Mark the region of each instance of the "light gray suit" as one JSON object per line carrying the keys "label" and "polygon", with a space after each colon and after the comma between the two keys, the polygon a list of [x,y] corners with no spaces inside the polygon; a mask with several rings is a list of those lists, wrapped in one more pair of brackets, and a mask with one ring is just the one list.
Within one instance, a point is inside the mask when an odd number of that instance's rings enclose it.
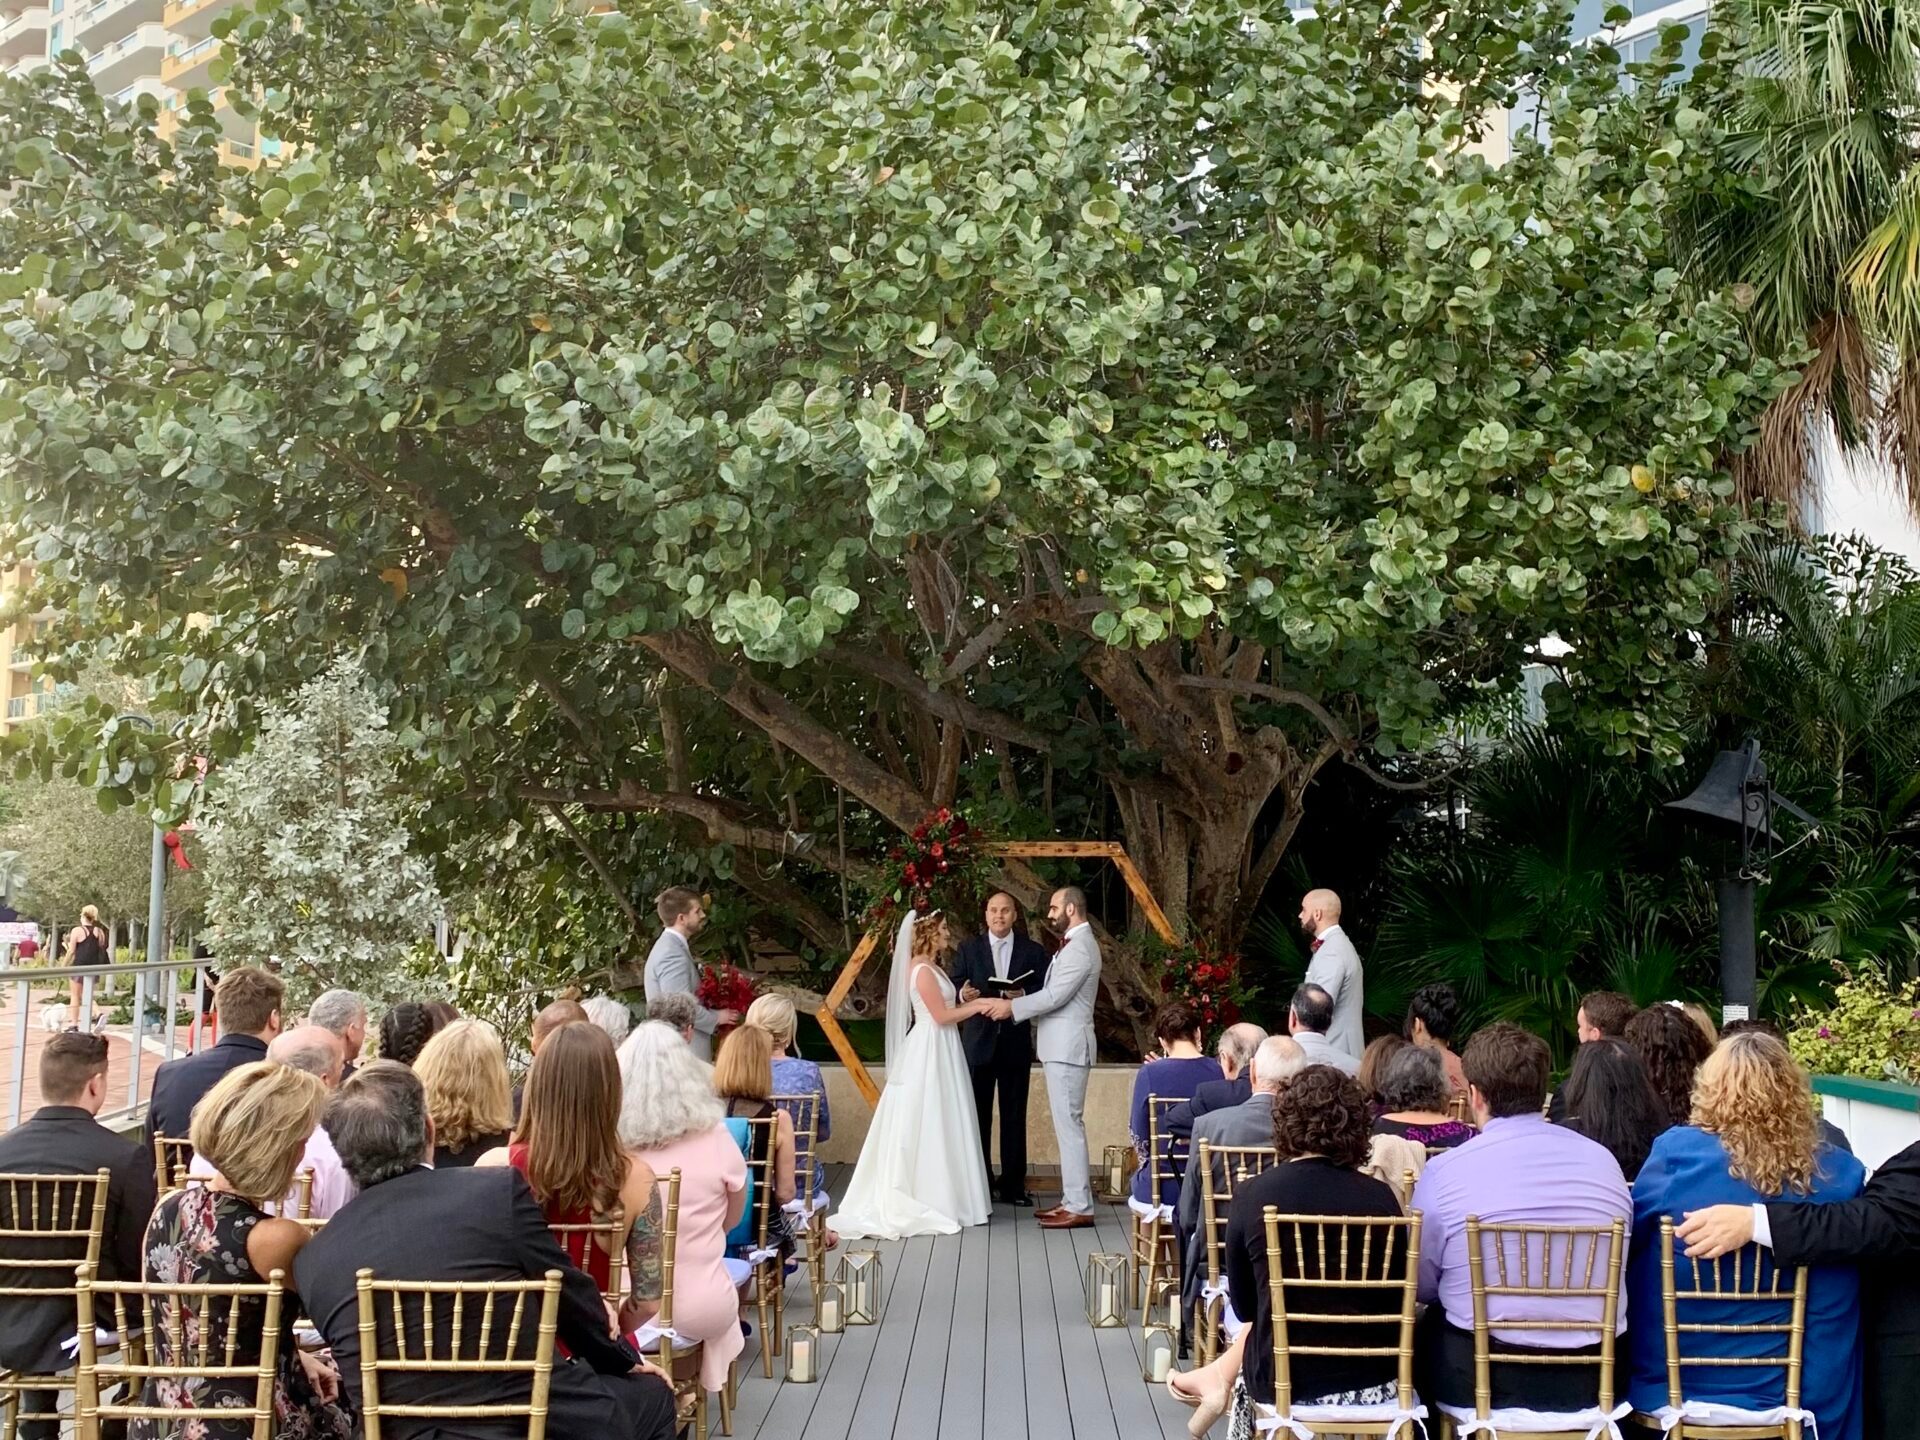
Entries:
{"label": "light gray suit", "polygon": [[1329,1036],[1302,1029],[1291,1036],[1307,1056],[1307,1064],[1329,1066],[1350,1077],[1357,1075],[1358,1063],[1343,1050],[1332,1042]]}
{"label": "light gray suit", "polygon": [[1335,1047],[1345,1052],[1356,1064],[1362,1056],[1365,1044],[1362,1018],[1364,1006],[1362,962],[1351,940],[1337,924],[1320,934],[1320,946],[1313,954],[1304,978],[1306,982],[1320,985],[1328,991],[1334,1001],[1334,1017],[1327,1037]]}
{"label": "light gray suit", "polygon": [[[666,994],[681,993],[697,997],[698,969],[686,938],[676,930],[667,928],[651,949],[644,968],[644,987],[646,999],[651,1002]],[[695,1055],[704,1060],[711,1060],[712,1039],[717,1023],[718,1013],[700,1005],[696,997],[696,1018],[690,1047]]]}
{"label": "light gray suit", "polygon": [[1050,964],[1044,986],[1037,992],[1012,1000],[1012,1018],[1017,1022],[1032,1021],[1035,1052],[1043,1067],[1060,1154],[1064,1208],[1079,1214],[1093,1213],[1089,1155],[1084,1124],[1084,1110],[1090,1072],[1096,1053],[1093,1019],[1103,960],[1089,923],[1083,922],[1070,931]]}

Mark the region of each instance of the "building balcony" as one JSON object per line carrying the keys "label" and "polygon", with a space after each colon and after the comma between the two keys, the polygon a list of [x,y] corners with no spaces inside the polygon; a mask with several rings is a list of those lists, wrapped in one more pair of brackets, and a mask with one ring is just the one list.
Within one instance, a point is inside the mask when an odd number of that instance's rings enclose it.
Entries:
{"label": "building balcony", "polygon": [[166,0],[164,11],[164,22],[173,33],[190,41],[197,41],[210,35],[213,22],[222,14],[246,4],[249,0]]}
{"label": "building balcony", "polygon": [[142,94],[154,96],[161,103],[173,93],[155,76],[148,75],[136,80],[108,97],[112,103],[132,108],[137,106],[138,99]]}
{"label": "building balcony", "polygon": [[157,23],[145,23],[107,45],[98,48],[88,57],[88,69],[96,88],[110,95],[141,78],[159,74],[170,38],[164,27]]}
{"label": "building balcony", "polygon": [[49,24],[49,9],[45,6],[33,6],[20,11],[0,23],[0,63],[9,64],[37,55],[44,62],[46,54]]}
{"label": "building balcony", "polygon": [[70,31],[73,41],[83,48],[92,48],[111,38],[125,34],[135,26],[161,23],[164,10],[164,0],[95,0],[90,4],[73,10]]}
{"label": "building balcony", "polygon": [[177,90],[206,89],[210,86],[212,61],[221,53],[221,42],[210,36],[192,43],[178,39],[173,39],[160,73],[163,81]]}

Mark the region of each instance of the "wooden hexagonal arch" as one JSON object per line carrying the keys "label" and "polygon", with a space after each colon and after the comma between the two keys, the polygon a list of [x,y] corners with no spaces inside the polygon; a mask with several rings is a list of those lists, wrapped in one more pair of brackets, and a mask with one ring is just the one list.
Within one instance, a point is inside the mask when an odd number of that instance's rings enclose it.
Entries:
{"label": "wooden hexagonal arch", "polygon": [[[1173,929],[1139,871],[1120,843],[1105,841],[1010,841],[982,845],[981,854],[1007,858],[1101,858],[1112,860],[1149,925],[1168,945],[1179,943]],[[860,940],[824,998],[815,1018],[869,1106],[877,1105],[879,1091],[835,1015],[878,945],[878,934],[870,931]]]}

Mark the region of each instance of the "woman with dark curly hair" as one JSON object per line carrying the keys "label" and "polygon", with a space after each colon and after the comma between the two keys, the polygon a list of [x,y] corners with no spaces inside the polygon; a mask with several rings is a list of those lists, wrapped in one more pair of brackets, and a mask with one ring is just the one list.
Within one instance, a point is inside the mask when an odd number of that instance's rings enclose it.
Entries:
{"label": "woman with dark curly hair", "polygon": [[1702,1031],[1684,1010],[1673,1004],[1654,1004],[1638,1013],[1627,1025],[1625,1039],[1643,1059],[1669,1126],[1683,1126],[1689,1123],[1696,1072],[1713,1049]]}
{"label": "woman with dark curly hair", "polygon": [[[1309,1066],[1280,1091],[1275,1103],[1275,1140],[1283,1162],[1240,1187],[1229,1209],[1224,1266],[1234,1313],[1248,1321],[1240,1341],[1198,1386],[1174,1390],[1176,1397],[1201,1405],[1188,1429],[1203,1436],[1224,1405],[1223,1385],[1232,1384],[1229,1440],[1253,1440],[1255,1405],[1275,1403],[1273,1324],[1264,1211],[1353,1218],[1398,1217],[1402,1211],[1391,1187],[1360,1172],[1370,1153],[1371,1114],[1358,1083],[1327,1066]],[[1396,1400],[1397,1363],[1392,1354],[1401,1310],[1401,1295],[1390,1289],[1314,1289],[1303,1309],[1323,1314],[1379,1314],[1379,1327],[1292,1320],[1287,1330],[1293,1346],[1381,1347],[1385,1356],[1292,1355],[1289,1379],[1294,1406],[1389,1404]],[[1298,1248],[1290,1228],[1281,1230],[1281,1273],[1305,1279],[1320,1278],[1321,1248],[1310,1234]],[[1382,1266],[1383,1245],[1371,1248],[1368,1279],[1403,1279],[1407,1246],[1394,1246],[1391,1264]],[[1337,1231],[1326,1238],[1325,1254],[1340,1254]],[[1218,1373],[1231,1367],[1238,1350],[1238,1378]]]}

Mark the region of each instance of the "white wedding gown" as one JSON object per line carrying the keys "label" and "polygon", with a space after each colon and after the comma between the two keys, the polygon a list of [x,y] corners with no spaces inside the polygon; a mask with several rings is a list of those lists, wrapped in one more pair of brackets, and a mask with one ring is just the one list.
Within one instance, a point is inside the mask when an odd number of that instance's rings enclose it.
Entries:
{"label": "white wedding gown", "polygon": [[[914,1021],[897,1058],[889,1066],[885,1086],[841,1208],[828,1223],[845,1238],[894,1239],[927,1234],[949,1234],[990,1220],[992,1208],[970,1077],[958,1028],[935,1024],[920,997],[915,974],[909,975]],[[950,981],[937,967],[921,962],[913,970],[928,969],[937,979],[948,1008],[954,1006],[957,996]]]}

